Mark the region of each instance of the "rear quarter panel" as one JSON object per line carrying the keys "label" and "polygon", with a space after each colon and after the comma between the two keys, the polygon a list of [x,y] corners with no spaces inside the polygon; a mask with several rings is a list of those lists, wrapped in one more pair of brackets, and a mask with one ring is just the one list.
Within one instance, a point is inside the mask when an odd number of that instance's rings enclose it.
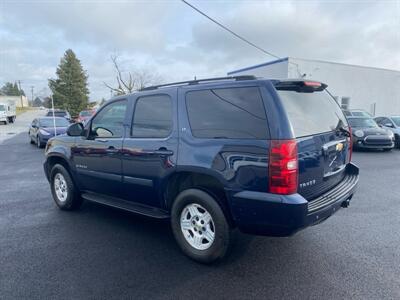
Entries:
{"label": "rear quarter panel", "polygon": [[[267,114],[267,119],[266,128],[272,130],[275,134],[283,127],[276,124],[268,126],[270,112],[271,114],[279,113],[280,108],[275,106],[271,95],[267,86],[261,80],[239,83],[222,85],[218,83],[215,87],[211,85],[186,88],[184,87],[178,89],[178,119],[180,140],[178,154],[178,166],[177,171],[184,171],[188,170],[213,176],[219,180],[224,186],[226,190],[233,191],[252,190],[250,191],[268,192],[268,157],[270,144],[270,140],[244,139],[230,139],[220,138],[216,139],[202,138],[197,138],[192,135],[186,107],[186,101],[185,97],[187,92],[197,90],[215,88],[244,87],[259,86]],[[273,120],[279,120],[279,118],[273,118]]]}

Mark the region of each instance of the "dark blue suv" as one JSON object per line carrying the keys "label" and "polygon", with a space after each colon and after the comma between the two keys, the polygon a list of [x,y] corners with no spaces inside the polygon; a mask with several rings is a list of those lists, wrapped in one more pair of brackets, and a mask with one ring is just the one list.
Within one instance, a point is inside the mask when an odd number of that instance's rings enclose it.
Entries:
{"label": "dark blue suv", "polygon": [[70,126],[66,135],[55,137],[47,144],[44,168],[56,204],[63,210],[79,209],[84,199],[155,218],[170,218],[172,229],[177,242],[185,254],[199,262],[208,263],[223,257],[229,247],[232,231],[236,228],[248,233],[271,236],[288,236],[308,226],[322,222],[342,207],[348,207],[358,182],[358,168],[350,162],[352,151],[351,130],[339,106],[326,90],[326,85],[318,82],[299,80],[267,80],[246,76],[189,81],[150,87],[129,95],[120,96],[108,101],[84,127],[78,123]]}

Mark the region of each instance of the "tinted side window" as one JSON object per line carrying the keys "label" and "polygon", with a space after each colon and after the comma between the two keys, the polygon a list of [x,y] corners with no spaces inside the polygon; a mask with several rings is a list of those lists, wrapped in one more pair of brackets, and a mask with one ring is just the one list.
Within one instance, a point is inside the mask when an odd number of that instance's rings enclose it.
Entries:
{"label": "tinted side window", "polygon": [[246,87],[242,88],[211,89],[188,92],[186,95],[186,105],[191,129],[193,136],[201,138],[264,139],[268,139],[268,132],[266,115],[261,95],[258,87]]}
{"label": "tinted side window", "polygon": [[123,122],[125,117],[125,113],[127,108],[127,101],[125,100],[114,102],[104,107],[93,119],[91,125],[91,131],[93,136],[98,137],[111,137],[115,138],[123,136]]}
{"label": "tinted side window", "polygon": [[383,118],[382,122],[381,122],[383,125],[388,124],[392,125],[393,127],[393,125],[392,121],[388,118]]}
{"label": "tinted side window", "polygon": [[151,96],[141,97],[136,102],[131,133],[131,137],[148,138],[163,138],[169,136],[172,130],[173,121],[172,118],[172,103],[171,98],[167,95],[155,95]]}

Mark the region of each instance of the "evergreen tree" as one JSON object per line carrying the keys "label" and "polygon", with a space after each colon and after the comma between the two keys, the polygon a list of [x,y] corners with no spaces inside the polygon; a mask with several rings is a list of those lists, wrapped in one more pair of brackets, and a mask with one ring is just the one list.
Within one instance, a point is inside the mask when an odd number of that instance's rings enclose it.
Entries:
{"label": "evergreen tree", "polygon": [[79,111],[86,109],[88,105],[88,95],[89,93],[87,85],[87,77],[86,73],[83,69],[81,64],[72,50],[68,49],[62,58],[56,72],[57,78],[49,80],[49,86],[53,94],[54,104],[55,108],[61,108],[69,110],[72,116],[78,115]]}
{"label": "evergreen tree", "polygon": [[14,84],[11,82],[6,82],[2,88],[1,87],[1,92],[6,95],[11,96],[18,96],[25,95],[24,91],[22,89],[20,90],[16,82],[14,82]]}

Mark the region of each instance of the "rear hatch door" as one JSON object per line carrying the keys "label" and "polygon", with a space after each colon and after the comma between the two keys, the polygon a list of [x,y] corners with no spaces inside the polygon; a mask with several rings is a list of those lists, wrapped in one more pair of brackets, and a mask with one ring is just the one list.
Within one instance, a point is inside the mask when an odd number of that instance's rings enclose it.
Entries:
{"label": "rear hatch door", "polygon": [[287,82],[283,84],[276,84],[276,88],[287,114],[298,144],[299,174],[299,180],[298,193],[309,200],[317,197],[339,183],[345,175],[345,168],[350,159],[350,151],[351,143],[348,124],[346,118],[338,105],[330,94],[325,90],[326,85],[316,82],[308,82],[296,81],[291,84]]}

